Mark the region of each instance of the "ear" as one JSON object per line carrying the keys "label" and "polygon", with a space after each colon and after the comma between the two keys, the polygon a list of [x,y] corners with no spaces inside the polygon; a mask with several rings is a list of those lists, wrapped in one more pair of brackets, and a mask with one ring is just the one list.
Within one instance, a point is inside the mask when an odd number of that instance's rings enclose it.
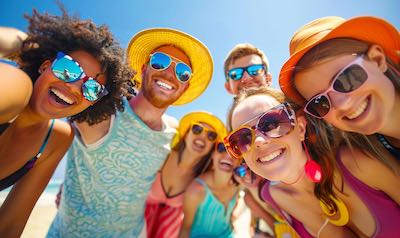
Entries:
{"label": "ear", "polygon": [[375,44],[371,46],[370,47],[367,52],[367,54],[366,54],[369,60],[376,63],[378,67],[382,72],[386,72],[387,68],[388,70],[388,66],[386,60],[386,59],[383,48],[380,46]]}
{"label": "ear", "polygon": [[46,70],[47,70],[48,67],[50,67],[52,62],[49,60],[45,60],[40,66],[38,70],[39,74],[41,74]]}
{"label": "ear", "polygon": [[301,141],[305,141],[304,140],[306,136],[305,133],[306,135],[306,128],[307,122],[304,116],[297,116],[297,127],[299,131],[300,139]]}
{"label": "ear", "polygon": [[143,64],[141,71],[142,81],[144,78],[144,73],[146,72],[148,65],[149,64]]}
{"label": "ear", "polygon": [[267,72],[265,78],[266,76],[266,80],[267,86],[272,86],[272,74],[269,72]]}

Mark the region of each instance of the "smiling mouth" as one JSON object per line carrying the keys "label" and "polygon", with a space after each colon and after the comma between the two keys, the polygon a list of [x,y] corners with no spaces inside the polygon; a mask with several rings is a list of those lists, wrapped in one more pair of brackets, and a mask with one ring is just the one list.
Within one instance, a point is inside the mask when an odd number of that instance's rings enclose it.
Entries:
{"label": "smiling mouth", "polygon": [[74,100],[70,98],[57,89],[52,88],[48,90],[51,96],[53,96],[53,97],[56,101],[57,102],[61,104],[68,105],[72,105],[74,104]]}
{"label": "smiling mouth", "polygon": [[353,120],[359,117],[366,109],[369,104],[370,99],[368,97],[355,111],[351,113],[348,116],[344,117],[349,120]]}
{"label": "smiling mouth", "polygon": [[257,159],[257,162],[259,162],[263,163],[271,161],[275,159],[281,155],[282,153],[283,155],[284,149],[280,149],[268,155]]}
{"label": "smiling mouth", "polygon": [[193,143],[195,146],[196,147],[200,149],[204,149],[206,145],[204,141],[197,139],[196,140],[195,139]]}
{"label": "smiling mouth", "polygon": [[156,80],[155,82],[159,87],[168,91],[172,91],[174,88],[174,87],[160,80]]}

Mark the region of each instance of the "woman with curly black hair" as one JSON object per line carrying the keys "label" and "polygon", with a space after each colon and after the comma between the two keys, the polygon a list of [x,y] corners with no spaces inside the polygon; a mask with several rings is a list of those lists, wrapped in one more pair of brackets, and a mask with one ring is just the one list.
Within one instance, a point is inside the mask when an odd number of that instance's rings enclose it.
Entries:
{"label": "woman with curly black hair", "polygon": [[123,112],[122,96],[127,94],[128,83],[134,74],[122,62],[123,52],[106,26],[96,26],[91,20],[81,20],[76,17],[70,17],[62,7],[62,16],[40,14],[34,9],[32,16],[26,16],[29,22],[28,35],[22,42],[20,51],[14,55],[20,69],[0,63],[0,92],[5,92],[0,98],[0,190],[14,185],[0,209],[0,233],[5,237],[20,236],[35,203],[47,184],[57,165],[69,147],[74,135],[73,131],[67,122],[54,119],[68,117],[72,121],[83,122],[92,125],[107,119],[118,110]]}

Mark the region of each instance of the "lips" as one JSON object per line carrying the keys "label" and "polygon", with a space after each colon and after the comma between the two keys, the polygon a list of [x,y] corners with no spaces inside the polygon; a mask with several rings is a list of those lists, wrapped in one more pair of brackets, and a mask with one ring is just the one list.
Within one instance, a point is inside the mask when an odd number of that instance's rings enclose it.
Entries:
{"label": "lips", "polygon": [[161,88],[168,91],[173,91],[175,89],[173,85],[171,85],[166,82],[159,80],[155,80],[155,83]]}
{"label": "lips", "polygon": [[233,162],[229,159],[223,159],[219,160],[219,168],[224,171],[231,172],[233,169]]}
{"label": "lips", "polygon": [[56,102],[61,104],[69,106],[74,104],[77,102],[72,97],[62,92],[62,91],[55,88],[50,88],[49,91],[50,96],[54,98]]}
{"label": "lips", "polygon": [[262,163],[267,163],[272,161],[276,159],[281,155],[284,153],[285,149],[281,148],[282,149],[275,150],[271,153],[268,154],[268,155],[261,157],[257,158],[257,162]]}
{"label": "lips", "polygon": [[363,101],[361,105],[359,105],[357,109],[349,114],[349,115],[346,116],[346,119],[351,120],[353,120],[359,117],[363,114],[368,106],[370,101],[369,97],[364,101]]}

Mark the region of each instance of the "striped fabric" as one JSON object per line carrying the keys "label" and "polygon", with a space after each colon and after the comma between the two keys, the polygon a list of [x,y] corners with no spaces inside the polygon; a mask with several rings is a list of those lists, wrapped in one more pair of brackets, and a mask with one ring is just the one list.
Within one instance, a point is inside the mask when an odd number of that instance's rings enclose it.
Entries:
{"label": "striped fabric", "polygon": [[179,234],[183,220],[183,207],[173,207],[163,204],[156,204],[147,202],[145,210],[145,216],[147,232],[147,238],[177,238]]}

